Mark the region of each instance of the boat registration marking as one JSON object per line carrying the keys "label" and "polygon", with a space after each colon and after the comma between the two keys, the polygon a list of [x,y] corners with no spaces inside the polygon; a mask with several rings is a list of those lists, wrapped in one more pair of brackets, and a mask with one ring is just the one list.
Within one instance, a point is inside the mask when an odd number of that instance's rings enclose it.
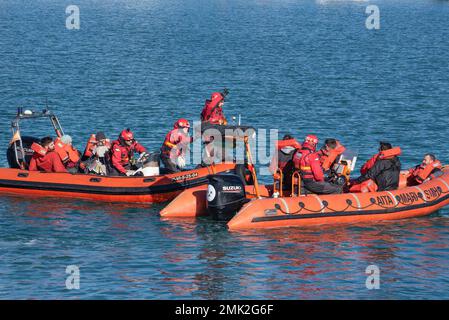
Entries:
{"label": "boat registration marking", "polygon": [[188,174],[186,174],[181,176],[173,177],[172,180],[174,182],[179,182],[177,181],[192,179],[198,176],[198,173],[196,172]]}

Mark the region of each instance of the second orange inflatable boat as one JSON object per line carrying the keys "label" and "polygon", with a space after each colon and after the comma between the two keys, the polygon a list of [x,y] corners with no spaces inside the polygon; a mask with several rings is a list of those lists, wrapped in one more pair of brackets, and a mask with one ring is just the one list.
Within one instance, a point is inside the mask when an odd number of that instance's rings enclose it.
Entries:
{"label": "second orange inflatable boat", "polygon": [[[443,175],[417,186],[404,186],[398,190],[390,191],[366,193],[352,193],[333,195],[304,195],[291,197],[271,198],[272,190],[268,187],[260,186],[260,198],[255,198],[254,186],[245,186],[246,195],[249,200],[235,215],[228,223],[229,230],[268,228],[318,225],[323,224],[352,223],[401,219],[428,215],[449,204],[449,168],[445,166]],[[178,196],[165,208],[159,213],[164,217],[195,217],[207,214],[207,186],[200,186],[183,192]]]}

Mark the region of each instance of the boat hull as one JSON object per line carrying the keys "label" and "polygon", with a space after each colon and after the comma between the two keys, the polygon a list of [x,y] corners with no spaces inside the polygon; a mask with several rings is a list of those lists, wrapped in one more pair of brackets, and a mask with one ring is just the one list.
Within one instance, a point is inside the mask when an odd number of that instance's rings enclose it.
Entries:
{"label": "boat hull", "polygon": [[336,195],[311,195],[295,197],[255,199],[244,205],[240,211],[227,223],[230,230],[309,226],[326,224],[353,223],[403,219],[428,215],[449,204],[449,170],[444,168],[444,175],[418,186],[410,187],[392,191],[369,193],[352,193]]}
{"label": "boat hull", "polygon": [[171,174],[152,177],[106,177],[94,175],[61,173],[47,173],[0,168],[0,194],[9,194],[65,198],[73,198],[109,202],[144,203],[157,203],[171,200],[185,189],[207,184],[207,175],[234,170],[235,164],[218,164],[214,166],[202,168]]}
{"label": "boat hull", "polygon": [[[202,185],[184,191],[174,198],[165,208],[160,211],[160,216],[167,218],[194,218],[208,215],[207,206],[207,185]],[[272,193],[271,186],[261,186],[259,188],[260,195],[267,198]],[[255,197],[255,189],[253,185],[245,186],[246,197],[250,199]]]}

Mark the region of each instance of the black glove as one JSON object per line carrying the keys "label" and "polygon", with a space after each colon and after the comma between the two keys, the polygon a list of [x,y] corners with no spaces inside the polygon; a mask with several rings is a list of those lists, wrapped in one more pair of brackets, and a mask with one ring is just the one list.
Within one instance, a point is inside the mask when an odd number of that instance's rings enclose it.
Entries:
{"label": "black glove", "polygon": [[225,88],[222,93],[222,95],[224,98],[229,94],[229,90],[226,88]]}

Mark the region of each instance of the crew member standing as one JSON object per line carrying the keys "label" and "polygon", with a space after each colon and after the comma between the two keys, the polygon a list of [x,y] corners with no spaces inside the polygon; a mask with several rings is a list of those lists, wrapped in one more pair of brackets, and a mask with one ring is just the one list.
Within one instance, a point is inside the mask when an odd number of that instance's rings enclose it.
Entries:
{"label": "crew member standing", "polygon": [[161,148],[161,159],[165,167],[170,173],[182,171],[185,166],[185,155],[188,149],[189,144],[193,141],[193,138],[189,136],[189,132],[190,124],[186,119],[180,119],[174,123],[174,127],[166,136],[163,144]]}

